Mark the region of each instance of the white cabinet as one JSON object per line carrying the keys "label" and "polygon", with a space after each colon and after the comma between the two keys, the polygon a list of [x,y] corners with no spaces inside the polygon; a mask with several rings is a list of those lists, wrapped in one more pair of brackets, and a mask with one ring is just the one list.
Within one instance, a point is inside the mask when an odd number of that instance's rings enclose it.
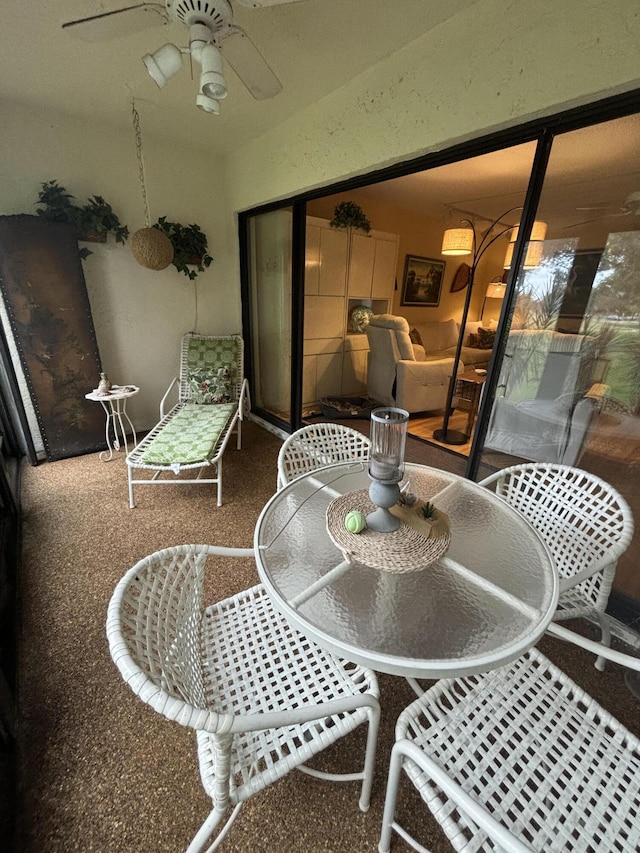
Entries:
{"label": "white cabinet", "polygon": [[308,216],[306,230],[304,363],[303,368],[303,410],[314,409],[323,397],[340,396],[358,396],[366,394],[366,371],[368,347],[366,334],[355,331],[350,324],[351,311],[358,306],[364,306],[379,314],[390,311],[395,285],[399,235],[372,230],[369,234],[332,228],[327,220]]}

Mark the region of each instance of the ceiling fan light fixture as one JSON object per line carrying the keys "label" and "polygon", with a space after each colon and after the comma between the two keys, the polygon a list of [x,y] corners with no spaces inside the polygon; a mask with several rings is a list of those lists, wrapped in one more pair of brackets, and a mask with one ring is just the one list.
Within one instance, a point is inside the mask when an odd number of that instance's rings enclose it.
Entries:
{"label": "ceiling fan light fixture", "polygon": [[203,94],[199,93],[196,98],[196,106],[203,111],[212,114],[219,115],[220,111],[220,106],[218,101]]}
{"label": "ceiling fan light fixture", "polygon": [[200,92],[210,98],[217,100],[222,100],[228,95],[227,87],[223,72],[222,57],[219,49],[214,44],[206,44],[201,52],[199,59],[202,69],[200,80]]}
{"label": "ceiling fan light fixture", "polygon": [[152,54],[145,55],[142,59],[148,72],[159,88],[163,88],[169,80],[180,70],[182,62],[182,54],[179,48],[168,42]]}

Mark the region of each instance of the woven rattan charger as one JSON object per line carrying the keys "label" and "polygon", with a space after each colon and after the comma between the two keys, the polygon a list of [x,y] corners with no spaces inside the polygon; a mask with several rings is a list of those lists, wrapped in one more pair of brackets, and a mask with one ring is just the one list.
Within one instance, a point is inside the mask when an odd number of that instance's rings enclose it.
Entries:
{"label": "woven rattan charger", "polygon": [[420,519],[419,512],[422,501],[413,507],[392,507],[390,511],[400,519],[400,526],[396,531],[380,533],[367,528],[358,534],[349,532],[345,527],[345,518],[348,512],[358,510],[366,515],[374,510],[375,506],[370,500],[368,490],[364,489],[342,495],[332,501],[327,509],[327,532],[334,543],[341,551],[348,562],[358,562],[376,569],[394,573],[403,573],[423,570],[442,556],[448,548],[451,538],[447,516],[439,512],[439,520],[432,525]]}

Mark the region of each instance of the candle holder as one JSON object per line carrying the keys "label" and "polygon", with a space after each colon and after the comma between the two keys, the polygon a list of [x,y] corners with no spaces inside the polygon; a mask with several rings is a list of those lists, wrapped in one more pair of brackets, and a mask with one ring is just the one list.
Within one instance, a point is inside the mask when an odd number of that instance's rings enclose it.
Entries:
{"label": "candle holder", "polygon": [[369,490],[369,497],[376,506],[376,510],[366,516],[366,522],[369,529],[379,532],[392,532],[400,526],[400,521],[390,512],[390,508],[396,504],[400,496],[399,482],[404,478],[404,456],[409,413],[402,409],[390,407],[374,409],[371,414],[371,445],[369,465],[369,476],[372,481]]}

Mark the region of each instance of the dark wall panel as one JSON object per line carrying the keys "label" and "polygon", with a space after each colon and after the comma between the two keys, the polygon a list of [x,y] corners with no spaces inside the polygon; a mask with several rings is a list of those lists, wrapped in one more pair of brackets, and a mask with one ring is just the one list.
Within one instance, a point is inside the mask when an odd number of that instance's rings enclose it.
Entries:
{"label": "dark wall panel", "polygon": [[101,407],[84,399],[84,395],[97,386],[100,369],[100,359],[75,231],[71,226],[50,222],[36,215],[0,216],[0,286],[49,461],[96,451],[105,447],[105,416]]}

